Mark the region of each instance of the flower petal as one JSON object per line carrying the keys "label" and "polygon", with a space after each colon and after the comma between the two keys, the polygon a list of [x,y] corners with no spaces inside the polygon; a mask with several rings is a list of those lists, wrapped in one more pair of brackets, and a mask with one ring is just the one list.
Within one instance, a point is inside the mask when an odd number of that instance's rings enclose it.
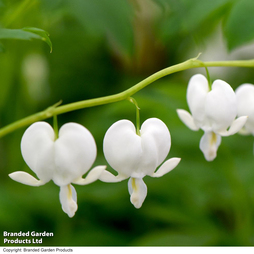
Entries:
{"label": "flower petal", "polygon": [[124,175],[129,176],[137,169],[140,161],[142,152],[141,143],[141,138],[136,133],[135,127],[131,121],[125,120],[120,120],[113,124],[107,131],[104,138],[103,145],[103,149],[105,157],[110,166],[114,169],[120,174]]}
{"label": "flower petal", "polygon": [[35,186],[40,186],[45,184],[47,182],[44,182],[40,180],[38,180],[31,175],[25,172],[19,171],[15,172],[14,172],[10,174],[9,173],[9,177],[13,180],[26,185]]}
{"label": "flower petal", "polygon": [[128,189],[131,196],[130,199],[131,203],[136,207],[134,208],[140,208],[142,205],[147,195],[147,187],[142,178],[133,178],[131,177],[128,182]]}
{"label": "flower petal", "polygon": [[181,109],[177,109],[177,113],[181,121],[190,129],[194,131],[200,130],[198,129],[200,128],[196,126],[194,119],[190,113],[185,110]]}
{"label": "flower petal", "polygon": [[217,132],[219,135],[224,136],[228,136],[233,135],[241,130],[245,124],[248,118],[247,116],[242,116],[233,121],[232,125],[230,126],[229,130],[221,131]]}
{"label": "flower petal", "polygon": [[130,177],[128,176],[126,176],[118,174],[117,176],[114,175],[108,171],[104,170],[106,171],[103,171],[99,178],[100,181],[105,182],[119,182],[124,180]]}
{"label": "flower petal", "polygon": [[125,120],[118,121],[109,128],[105,135],[103,148],[105,157],[109,164],[122,176],[138,178],[142,178],[146,175],[151,175],[166,157],[170,149],[171,143],[171,139],[169,131],[166,125],[160,120],[156,118],[150,118],[143,123],[140,130],[140,136],[136,134],[136,130],[132,122]]}
{"label": "flower petal", "polygon": [[206,160],[209,161],[211,161],[215,159],[217,155],[217,150],[221,142],[221,136],[216,134],[213,132],[205,132],[200,141],[200,148],[204,155]]}
{"label": "flower petal", "polygon": [[59,196],[63,211],[70,217],[72,217],[74,216],[76,211],[77,211],[78,206],[77,205],[77,194],[75,189],[70,183],[69,185],[63,186],[60,187],[60,191]]}
{"label": "flower petal", "polygon": [[100,179],[100,178],[104,171],[108,172],[104,169],[106,169],[106,166],[98,166],[94,168],[89,171],[88,175],[84,178],[81,177],[76,179],[73,181],[71,182],[73,183],[81,185],[86,185],[91,183],[99,179]]}
{"label": "flower petal", "polygon": [[206,77],[201,74],[196,74],[190,79],[187,90],[187,101],[189,108],[194,120],[197,127],[201,127],[203,124],[205,117],[205,105],[206,97],[209,91],[209,86]]}
{"label": "flower petal", "polygon": [[[167,127],[160,119],[154,118],[150,118],[145,121],[142,125],[140,130],[141,136],[142,153],[142,157],[140,161],[139,168],[136,172],[143,176],[152,174],[155,170],[165,159],[169,152],[171,145],[171,138],[170,133]],[[138,175],[133,174],[130,176],[139,178]]]}
{"label": "flower petal", "polygon": [[152,174],[151,173],[151,177],[160,177],[164,175],[174,169],[179,163],[181,159],[182,158],[172,158],[168,160],[163,163],[157,171]]}
{"label": "flower petal", "polygon": [[95,141],[92,135],[86,128],[79,124],[75,123],[67,123],[60,128],[59,133],[59,137],[55,143],[55,168],[54,173],[52,179],[57,185],[62,186],[66,185],[70,183],[84,174],[90,169],[95,160],[97,152],[96,145]]}
{"label": "flower petal", "polygon": [[21,143],[21,152],[24,159],[27,164],[36,174],[43,182],[47,182],[52,179],[52,173],[54,170],[54,140],[55,136],[52,127],[48,123],[44,122],[36,122],[29,127],[25,132],[22,138]]}
{"label": "flower petal", "polygon": [[237,112],[238,116],[248,116],[248,119],[245,125],[246,132],[247,131],[250,135],[250,133],[254,134],[254,85],[252,84],[243,84],[237,88],[235,92],[236,93],[237,103]]}
{"label": "flower petal", "polygon": [[226,129],[231,125],[235,118],[237,114],[237,107],[236,96],[233,90],[229,84],[221,80],[215,80],[212,86],[212,90],[208,93],[205,108],[206,115],[211,124],[213,131],[217,132]]}

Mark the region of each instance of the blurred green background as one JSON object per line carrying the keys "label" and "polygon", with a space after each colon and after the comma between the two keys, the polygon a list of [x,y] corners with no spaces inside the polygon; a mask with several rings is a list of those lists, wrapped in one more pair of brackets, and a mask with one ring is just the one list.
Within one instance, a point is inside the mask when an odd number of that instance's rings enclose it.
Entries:
{"label": "blurred green background", "polygon": [[[118,93],[130,87],[158,70],[181,62],[202,53],[200,60],[254,59],[254,18],[254,1],[250,0],[56,0],[0,0],[0,24],[2,28],[19,29],[26,27],[37,27],[47,31],[53,44],[52,54],[47,44],[39,40],[0,40],[0,123],[1,127],[44,109],[63,99],[63,104]],[[188,109],[185,96],[188,80],[195,73],[206,73],[202,68],[174,74],[157,81],[133,96],[140,106],[141,121],[154,116],[165,122],[171,132],[172,144],[168,157],[181,157],[183,161],[171,172],[159,179],[144,177],[148,188],[148,195],[142,207],[137,211],[130,202],[126,181],[108,184],[98,181],[87,186],[75,186],[78,196],[78,210],[71,220],[62,210],[59,200],[59,187],[50,182],[38,188],[23,185],[13,181],[8,177],[9,173],[20,170],[32,173],[21,157],[20,141],[25,128],[20,129],[0,139],[0,245],[4,247],[2,232],[41,231],[54,232],[54,238],[43,238],[43,246],[254,246],[254,188],[253,137],[236,135],[222,139],[217,158],[212,162],[207,162],[199,148],[199,141],[203,133],[190,131],[178,118],[176,108]],[[67,113],[58,117],[59,125],[69,122],[77,122],[87,127],[93,135],[97,143],[98,155],[95,165],[107,165],[103,155],[102,146],[104,134],[115,121],[122,119],[135,120],[135,108],[129,101],[121,102]],[[209,68],[211,79],[222,79],[228,82],[234,89],[242,83],[254,83],[253,69],[235,68]],[[52,119],[46,120],[52,124]],[[108,170],[113,171],[108,165]]]}

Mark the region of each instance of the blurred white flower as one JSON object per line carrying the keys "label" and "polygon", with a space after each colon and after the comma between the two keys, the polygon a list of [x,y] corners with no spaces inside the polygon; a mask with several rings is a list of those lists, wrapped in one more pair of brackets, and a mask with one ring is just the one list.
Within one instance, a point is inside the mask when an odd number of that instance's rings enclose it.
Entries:
{"label": "blurred white flower", "polygon": [[207,161],[211,161],[215,159],[217,155],[217,150],[221,142],[221,136],[227,136],[232,135],[239,131],[244,125],[247,119],[245,115],[235,119],[237,114],[237,105],[236,96],[233,90],[229,84],[221,80],[215,80],[210,91],[206,77],[200,74],[196,74],[190,79],[187,90],[187,101],[191,114],[185,110],[179,109],[177,111],[179,117],[187,127],[195,131],[202,129],[204,134],[200,141],[200,148],[204,155]]}
{"label": "blurred white flower", "polygon": [[24,58],[24,60],[22,64],[22,72],[25,84],[26,84],[28,93],[31,99],[35,101],[39,101],[43,100],[48,97],[50,93],[49,80],[49,68],[48,63],[46,59],[43,55],[39,54],[30,54]]}
{"label": "blurred white flower", "polygon": [[84,180],[82,177],[91,167],[95,160],[97,153],[96,144],[92,135],[85,127],[76,123],[68,123],[62,126],[59,131],[59,138],[56,139],[53,128],[47,122],[36,122],[29,127],[25,132],[21,141],[21,150],[23,158],[32,171],[36,174],[39,180],[26,172],[18,171],[10,174],[9,176],[14,180],[23,184],[34,186],[40,186],[45,184],[51,180],[57,185],[60,186],[60,194],[59,196],[63,211],[68,214],[69,217],[73,217],[77,209],[77,195],[75,190],[71,183],[83,185],[93,182],[100,178],[105,170],[106,166],[98,166],[92,169]]}
{"label": "blurred white flower", "polygon": [[244,127],[238,132],[241,134],[249,135],[250,134],[254,135],[254,85],[252,84],[243,84],[237,88],[235,92],[236,93],[237,103],[237,112],[238,116],[248,115],[248,119]]}
{"label": "blurred white flower", "polygon": [[[103,148],[105,157],[111,167],[118,172],[118,176],[116,177],[116,181],[130,178],[128,182],[128,189],[131,196],[130,198],[131,202],[136,208],[140,208],[147,195],[147,187],[143,180],[146,175],[153,177],[160,177],[167,173],[176,167],[180,161],[180,158],[172,158],[163,163],[155,173],[156,168],[165,160],[169,152],[171,144],[171,140],[170,133],[166,125],[160,120],[156,118],[150,118],[143,123],[140,130],[140,135],[136,134],[136,129],[132,122],[125,120],[121,120],[113,124],[107,131],[104,138]],[[113,181],[114,176],[108,174],[108,180]]]}

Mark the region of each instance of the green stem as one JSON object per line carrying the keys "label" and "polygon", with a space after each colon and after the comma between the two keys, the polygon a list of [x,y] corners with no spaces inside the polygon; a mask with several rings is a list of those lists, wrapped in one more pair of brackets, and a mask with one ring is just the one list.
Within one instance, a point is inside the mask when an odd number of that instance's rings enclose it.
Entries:
{"label": "green stem", "polygon": [[136,134],[140,136],[140,112],[139,114],[140,108],[138,106],[137,101],[133,98],[131,97],[127,99],[129,100],[129,101],[135,105],[136,109]]}
{"label": "green stem", "polygon": [[205,68],[206,72],[207,79],[209,87],[210,91],[212,87],[212,84],[209,72],[207,67],[205,63],[203,61],[203,67]]}
{"label": "green stem", "polygon": [[57,115],[54,115],[53,118],[53,125],[55,136],[55,140],[57,140],[59,136],[58,135],[58,126]]}
{"label": "green stem", "polygon": [[254,59],[250,60],[236,61],[224,61],[202,62],[196,58],[192,58],[182,63],[169,67],[157,72],[150,76],[128,89],[122,92],[112,95],[99,98],[91,99],[72,103],[60,106],[55,105],[45,110],[12,123],[0,129],[0,138],[18,129],[29,125],[37,121],[44,120],[53,116],[61,114],[80,109],[102,105],[116,102],[124,100],[128,98],[150,84],[159,79],[170,74],[193,68],[207,67],[254,67]]}
{"label": "green stem", "polygon": [[212,87],[212,84],[209,72],[207,67],[205,66],[206,73],[209,87],[210,91]]}

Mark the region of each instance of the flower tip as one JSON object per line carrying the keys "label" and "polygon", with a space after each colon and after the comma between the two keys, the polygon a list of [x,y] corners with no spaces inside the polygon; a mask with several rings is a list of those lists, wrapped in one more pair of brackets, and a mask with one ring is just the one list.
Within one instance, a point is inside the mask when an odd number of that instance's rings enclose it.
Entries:
{"label": "flower tip", "polygon": [[76,212],[78,207],[76,203],[74,201],[72,205],[73,206],[70,206],[68,211],[63,211],[71,218],[73,218]]}
{"label": "flower tip", "polygon": [[103,165],[104,166],[97,166],[90,170],[90,171],[86,177],[84,178],[80,177],[72,181],[72,183],[80,185],[86,185],[94,182],[100,179],[101,176],[105,170],[107,166]]}
{"label": "flower tip", "polygon": [[69,185],[60,187],[60,192],[59,194],[60,202],[62,206],[62,209],[71,219],[74,215],[78,208],[77,201],[77,194],[75,189],[70,183]]}
{"label": "flower tip", "polygon": [[137,178],[133,178],[131,177],[128,182],[128,189],[131,196],[130,195],[130,200],[134,207],[138,209],[141,208],[142,205],[147,195],[147,187],[145,183],[144,184],[143,179]]}
{"label": "flower tip", "polygon": [[134,207],[137,209],[141,208],[141,207],[143,203],[144,202],[140,202],[140,199],[136,196],[132,195],[130,198],[130,200]]}
{"label": "flower tip", "polygon": [[152,177],[160,177],[166,174],[172,170],[180,163],[181,159],[182,158],[178,158],[174,157],[176,158],[172,158],[164,162],[161,166],[157,171],[150,175]]}
{"label": "flower tip", "polygon": [[229,129],[230,130],[221,131],[217,133],[221,135],[222,136],[228,136],[233,135],[240,131],[244,126],[248,119],[248,116],[241,116],[234,120]]}
{"label": "flower tip", "polygon": [[215,160],[216,156],[217,158],[217,153],[213,152],[212,153],[208,154],[210,155],[204,154],[205,159],[210,162],[211,161]]}
{"label": "flower tip", "polygon": [[178,116],[183,123],[190,129],[194,131],[200,130],[199,129],[199,127],[197,127],[194,121],[194,119],[190,113],[185,110],[181,109],[177,109],[176,111],[177,111]]}

